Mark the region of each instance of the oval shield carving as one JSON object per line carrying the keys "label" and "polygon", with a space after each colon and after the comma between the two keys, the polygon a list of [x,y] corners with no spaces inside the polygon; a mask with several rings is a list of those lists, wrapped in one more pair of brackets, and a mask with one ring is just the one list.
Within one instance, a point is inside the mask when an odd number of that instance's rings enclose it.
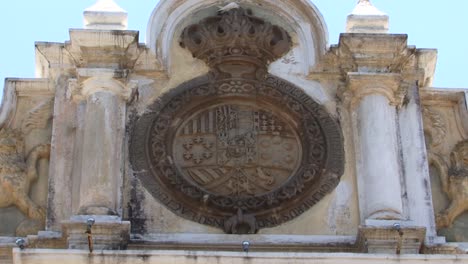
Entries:
{"label": "oval shield carving", "polygon": [[193,111],[195,114],[187,118],[175,131],[175,137],[172,144],[173,156],[177,169],[185,179],[211,196],[224,196],[239,199],[263,195],[280,187],[294,175],[302,161],[302,152],[301,141],[290,121],[276,113],[271,109],[260,107],[251,101],[243,102],[230,99],[220,104],[216,104]]}
{"label": "oval shield carving", "polygon": [[297,217],[319,201],[336,187],[343,172],[344,164],[342,138],[339,125],[324,109],[297,87],[270,74],[264,81],[243,79],[213,80],[203,77],[188,82],[162,96],[149,110],[135,121],[132,132],[130,146],[130,160],[136,175],[151,194],[175,213],[190,220],[224,229],[228,233],[253,233],[262,228],[275,226]]}

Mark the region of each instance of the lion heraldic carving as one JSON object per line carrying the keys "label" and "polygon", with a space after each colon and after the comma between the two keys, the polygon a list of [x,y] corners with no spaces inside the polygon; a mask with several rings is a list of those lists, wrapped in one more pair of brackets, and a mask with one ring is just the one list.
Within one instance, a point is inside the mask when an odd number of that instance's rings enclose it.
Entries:
{"label": "lion heraldic carving", "polygon": [[9,129],[1,129],[0,135],[0,208],[15,206],[29,219],[22,222],[17,228],[16,232],[18,236],[23,236],[29,233],[38,231],[36,227],[44,222],[45,214],[45,210],[39,206],[29,198],[29,191],[32,183],[36,180],[38,176],[36,167],[37,161],[43,158],[49,158],[50,152],[50,144],[42,144],[35,147],[30,151],[29,155],[25,158],[23,147],[24,147],[23,137],[20,131]]}
{"label": "lion heraldic carving", "polygon": [[447,177],[441,179],[444,192],[447,194],[451,201],[450,206],[437,216],[437,225],[439,228],[450,227],[458,216],[468,210],[468,140],[464,140],[456,145],[451,154],[451,167],[449,168]]}

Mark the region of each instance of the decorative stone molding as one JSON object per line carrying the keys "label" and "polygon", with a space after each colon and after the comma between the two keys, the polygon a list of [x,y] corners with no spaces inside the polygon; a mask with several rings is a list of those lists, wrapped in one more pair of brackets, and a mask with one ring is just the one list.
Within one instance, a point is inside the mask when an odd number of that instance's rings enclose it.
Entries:
{"label": "decorative stone molding", "polygon": [[348,88],[344,93],[345,104],[346,102],[352,110],[353,110],[366,95],[379,94],[385,96],[391,105],[397,106],[401,106],[403,102],[406,93],[404,89],[401,88],[401,75],[389,73],[382,74],[376,73],[348,73]]}
{"label": "decorative stone molding", "polygon": [[450,206],[441,213],[436,216],[437,228],[450,227],[455,219],[464,212],[468,210],[468,140],[463,141],[458,143],[452,151],[450,156],[451,158],[451,166],[446,177],[442,172],[441,175],[441,180],[444,191],[451,200]]}
{"label": "decorative stone molding", "polygon": [[17,207],[28,219],[24,221],[17,227],[16,232],[17,236],[23,236],[36,233],[43,227],[45,219],[45,210],[32,201],[29,196],[31,184],[38,178],[36,166],[38,159],[49,158],[50,150],[50,145],[39,145],[33,148],[26,159],[22,149],[24,145],[22,133],[16,130],[3,128],[0,133],[0,208],[8,207],[13,205]]}

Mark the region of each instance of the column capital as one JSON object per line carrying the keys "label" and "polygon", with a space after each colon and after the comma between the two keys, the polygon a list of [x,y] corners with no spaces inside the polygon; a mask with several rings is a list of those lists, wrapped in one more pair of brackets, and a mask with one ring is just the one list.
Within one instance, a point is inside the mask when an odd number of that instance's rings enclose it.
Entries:
{"label": "column capital", "polygon": [[402,88],[402,78],[400,74],[392,73],[368,73],[352,72],[347,74],[347,87],[343,93],[345,101],[351,109],[355,108],[363,98],[369,95],[378,94],[385,96],[389,100],[390,105],[399,106],[403,103],[406,89]]}
{"label": "column capital", "polygon": [[106,91],[114,94],[120,97],[125,101],[131,100],[132,95],[134,91],[138,86],[138,81],[133,80],[125,83],[109,76],[98,76],[89,78],[85,80],[81,80],[73,78],[69,80],[68,89],[66,95],[67,99],[75,101],[87,100],[88,97],[98,92]]}

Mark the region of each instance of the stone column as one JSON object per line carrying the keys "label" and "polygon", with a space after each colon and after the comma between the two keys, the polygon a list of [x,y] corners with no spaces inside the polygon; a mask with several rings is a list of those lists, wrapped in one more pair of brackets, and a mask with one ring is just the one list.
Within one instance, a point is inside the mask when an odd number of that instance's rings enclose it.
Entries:
{"label": "stone column", "polygon": [[398,96],[399,82],[399,76],[394,74],[349,73],[348,78],[348,96],[355,121],[355,143],[357,162],[357,171],[361,220],[364,224],[368,220],[398,220],[403,218],[403,205],[402,201],[400,160],[396,118],[396,105],[400,100]]}
{"label": "stone column", "polygon": [[348,73],[348,85],[345,98],[350,102],[350,110],[353,114],[354,124],[354,138],[357,162],[357,174],[360,212],[362,225],[359,229],[358,242],[362,251],[372,253],[405,254],[418,254],[424,239],[427,228],[419,226],[414,226],[413,222],[406,220],[407,214],[403,209],[402,188],[403,174],[402,176],[401,145],[399,138],[399,129],[397,107],[402,106],[404,95],[401,83],[401,78],[398,74],[360,73]]}
{"label": "stone column", "polygon": [[[92,238],[94,249],[120,249],[125,248],[130,232],[130,222],[121,220],[121,191],[123,180],[123,149],[125,132],[126,103],[130,96],[134,83],[129,87],[116,80],[110,75],[103,71],[96,77],[91,77],[69,91],[68,97],[86,102],[83,120],[83,133],[81,141],[81,160],[79,172],[79,186],[78,211],[67,221],[62,222],[64,231],[67,235],[68,247],[74,249],[85,249],[89,247],[88,240],[88,230]],[[93,223],[92,227],[87,224],[90,219]]]}
{"label": "stone column", "polygon": [[128,89],[119,82],[110,78],[91,78],[83,83],[82,95],[86,101],[86,110],[84,120],[84,132],[83,139],[80,190],[79,207],[78,215],[119,215],[119,200],[122,181],[123,144],[125,129],[125,123],[126,101],[131,94],[130,89]]}

